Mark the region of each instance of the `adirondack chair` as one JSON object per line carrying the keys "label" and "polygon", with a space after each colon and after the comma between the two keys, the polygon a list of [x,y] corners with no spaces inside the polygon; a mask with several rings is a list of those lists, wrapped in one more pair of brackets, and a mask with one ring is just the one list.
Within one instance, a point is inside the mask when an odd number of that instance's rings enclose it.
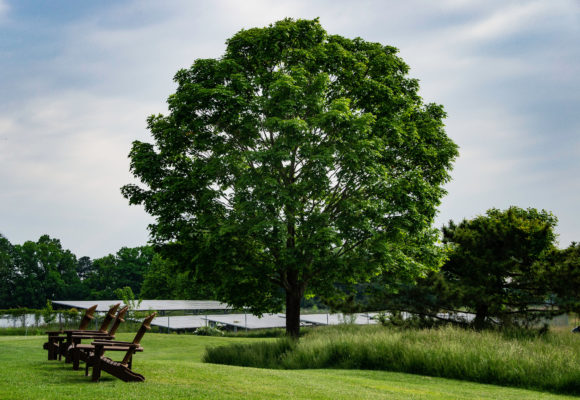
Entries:
{"label": "adirondack chair", "polygon": [[61,339],[60,338],[61,343],[59,347],[59,353],[58,355],[59,361],[63,355],[65,358],[65,362],[70,362],[70,358],[68,355],[68,350],[72,343],[72,339],[73,335],[108,335],[107,329],[111,323],[116,317],[116,313],[121,303],[117,303],[111,307],[103,320],[100,326],[97,330],[67,330],[63,331],[65,336]]}
{"label": "adirondack chair", "polygon": [[[99,381],[102,370],[126,382],[140,382],[145,380],[144,376],[136,372],[132,371],[132,360],[134,352],[142,352],[143,348],[140,346],[140,342],[147,331],[151,329],[150,325],[157,313],[153,313],[144,320],[133,341],[131,342],[97,340],[92,342],[94,349],[87,360],[85,374],[87,377],[89,367],[93,366],[92,377],[92,381],[96,382]],[[106,351],[121,351],[126,352],[121,362],[114,361],[110,358],[103,356]]]}
{"label": "adirondack chair", "polygon": [[[48,360],[56,360],[58,355],[60,354],[60,350],[62,342],[65,338],[63,329],[58,331],[47,331],[48,337],[48,341],[43,345],[43,349],[48,350]],[[96,311],[97,305],[87,308],[83,317],[80,322],[78,330],[81,331],[86,330],[90,323],[94,318],[93,314]]]}
{"label": "adirondack chair", "polygon": [[125,306],[119,310],[109,331],[105,332],[97,331],[81,331],[69,333],[68,340],[69,347],[67,349],[65,363],[73,362],[73,369],[77,370],[79,366],[79,362],[81,359],[85,361],[82,355],[81,350],[85,345],[81,343],[83,339],[92,339],[111,340],[115,338],[116,331],[121,323],[124,322],[124,317],[128,310],[128,306]]}

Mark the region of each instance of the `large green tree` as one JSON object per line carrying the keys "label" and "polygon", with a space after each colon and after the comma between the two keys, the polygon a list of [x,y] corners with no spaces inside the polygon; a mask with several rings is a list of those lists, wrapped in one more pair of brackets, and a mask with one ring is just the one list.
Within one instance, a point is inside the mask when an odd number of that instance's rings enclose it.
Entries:
{"label": "large green tree", "polygon": [[12,307],[24,306],[39,308],[46,306],[46,300],[71,299],[83,299],[83,292],[81,282],[76,272],[77,258],[70,250],[63,249],[60,240],[43,235],[36,242],[28,241],[20,245],[12,245],[12,265],[15,275],[14,289],[11,294],[11,303],[7,306]]}
{"label": "large green tree", "polygon": [[234,305],[248,307],[255,312],[278,311],[285,303],[287,332],[295,336],[299,333],[300,301],[306,293],[329,294],[338,282],[357,281],[380,272],[393,260],[411,260],[416,250],[404,245],[430,236],[428,232],[458,147],[444,134],[444,110],[439,104],[424,104],[418,93],[418,81],[407,76],[408,68],[392,46],[327,34],[317,20],[284,20],[264,28],[244,29],[228,40],[225,54],[217,59],[197,59],[190,68],[176,73],[177,92],[169,97],[169,115],[151,116],[147,122],[155,143],[134,142],[131,152],[131,171],[144,185],[126,184],[121,191],[131,204],[141,204],[157,220],[150,226],[153,242],[182,267],[192,269],[195,279],[214,288],[219,298]]}
{"label": "large green tree", "polygon": [[[530,208],[526,209],[511,206],[508,210],[489,209],[486,214],[470,220],[464,220],[457,225],[451,221],[448,226],[443,227],[443,240],[450,248],[449,260],[443,265],[441,271],[450,287],[461,294],[454,296],[457,307],[464,306],[476,314],[473,325],[480,330],[494,318],[499,322],[531,322],[538,317],[549,314],[549,309],[543,307],[549,303],[550,287],[544,282],[545,270],[545,258],[553,252],[556,240],[554,229],[558,221],[551,213]],[[447,308],[453,308],[453,305],[443,304]]]}

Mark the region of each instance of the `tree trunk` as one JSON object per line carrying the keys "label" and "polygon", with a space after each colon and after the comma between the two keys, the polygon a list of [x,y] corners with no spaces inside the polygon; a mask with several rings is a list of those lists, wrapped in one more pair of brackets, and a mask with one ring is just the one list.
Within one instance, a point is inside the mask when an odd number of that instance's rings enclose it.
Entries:
{"label": "tree trunk", "polygon": [[[299,283],[298,275],[298,271],[294,266],[290,266],[287,271],[285,290],[286,288],[286,334],[294,338],[298,338],[300,331],[300,305],[303,292]],[[290,207],[285,211],[288,217],[286,248],[292,252],[295,248],[295,238],[296,232],[295,225],[294,210]]]}
{"label": "tree trunk", "polygon": [[300,331],[300,309],[301,297],[299,293],[294,293],[286,290],[286,334],[294,338],[298,338]]}
{"label": "tree trunk", "polygon": [[488,312],[488,306],[486,305],[478,305],[476,308],[476,315],[474,321],[474,328],[479,331],[485,328],[485,320],[487,316]]}

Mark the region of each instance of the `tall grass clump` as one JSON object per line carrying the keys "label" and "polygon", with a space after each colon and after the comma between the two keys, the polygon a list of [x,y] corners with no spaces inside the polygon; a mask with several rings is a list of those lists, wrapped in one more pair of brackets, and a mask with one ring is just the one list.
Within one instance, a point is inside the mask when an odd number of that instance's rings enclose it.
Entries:
{"label": "tall grass clump", "polygon": [[252,343],[236,344],[232,345],[207,348],[202,358],[203,362],[222,364],[251,367],[276,369],[281,367],[283,360],[287,353],[295,349],[296,345],[296,340],[287,337],[283,337],[275,341]]}
{"label": "tall grass clump", "polygon": [[203,360],[207,362],[269,368],[298,369],[316,368],[384,370],[466,380],[477,382],[538,389],[564,393],[580,394],[580,335],[550,332],[543,335],[509,334],[498,332],[479,332],[452,327],[424,330],[387,329],[380,326],[346,326],[313,329],[297,343],[286,339],[275,342],[250,344],[210,349]]}

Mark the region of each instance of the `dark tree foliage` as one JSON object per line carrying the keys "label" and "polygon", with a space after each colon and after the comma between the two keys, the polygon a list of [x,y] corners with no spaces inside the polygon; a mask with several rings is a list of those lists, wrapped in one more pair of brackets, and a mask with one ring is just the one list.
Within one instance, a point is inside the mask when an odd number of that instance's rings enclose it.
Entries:
{"label": "dark tree foliage", "polygon": [[13,294],[17,279],[15,268],[13,266],[13,247],[9,240],[0,233],[0,308],[9,308],[13,303]]}
{"label": "dark tree foliage", "polygon": [[449,283],[441,271],[429,271],[426,276],[420,277],[412,281],[395,279],[379,280],[375,282],[367,290],[369,294],[368,299],[369,309],[382,310],[389,312],[408,312],[416,318],[425,320],[425,326],[429,326],[435,320],[463,325],[469,324],[462,316],[462,294],[458,287]]}
{"label": "dark tree foliage", "polygon": [[63,249],[59,240],[44,235],[36,242],[28,241],[21,245],[13,245],[0,233],[0,309],[5,309],[22,307],[33,308],[43,308],[48,300],[86,300],[111,299],[116,297],[115,290],[128,287],[136,293],[140,291],[146,274],[151,275],[148,286],[157,295],[149,298],[191,298],[202,293],[193,293],[186,276],[176,276],[168,270],[163,259],[149,246],[121,249],[116,253],[95,260],[85,257],[78,258],[69,250]]}
{"label": "dark tree foliage", "polygon": [[202,286],[197,283],[191,277],[191,271],[176,272],[176,267],[169,261],[164,259],[157,253],[144,274],[144,280],[141,289],[140,297],[148,299],[190,299],[194,300],[205,299],[214,299],[215,295],[206,286]]}
{"label": "dark tree foliage", "polygon": [[144,274],[149,267],[154,257],[155,253],[152,247],[148,246],[131,248],[123,247],[115,254],[110,254],[104,257],[96,259],[92,261],[92,272],[85,278],[84,282],[90,290],[91,297],[95,299],[111,299],[116,298],[115,291],[117,289],[128,287],[135,293],[140,293]]}
{"label": "dark tree foliage", "polygon": [[556,237],[554,230],[558,220],[551,213],[530,208],[526,210],[516,207],[511,207],[506,210],[490,209],[485,215],[469,220],[464,220],[457,225],[451,221],[448,226],[443,227],[443,240],[450,248],[449,258],[441,270],[448,284],[460,292],[458,303],[476,314],[474,326],[479,329],[494,320],[499,323],[529,323],[542,316],[549,315],[549,287],[542,282],[544,265],[542,261],[554,248]]}
{"label": "dark tree foliage", "polygon": [[9,297],[2,306],[6,308],[15,307],[25,307],[41,308],[45,306],[47,300],[53,300],[65,298],[72,299],[83,299],[83,293],[81,283],[76,273],[76,256],[68,250],[63,249],[59,240],[51,238],[47,235],[42,235],[37,242],[28,241],[21,245],[12,245],[11,272],[14,284]]}
{"label": "dark tree foliage", "polygon": [[543,283],[548,287],[553,295],[552,301],[561,311],[580,313],[580,244],[574,242],[567,248],[562,250],[558,249],[554,249],[546,258],[543,264]]}
{"label": "dark tree foliage", "polygon": [[150,227],[154,243],[201,284],[211,286],[220,299],[236,306],[248,306],[256,313],[280,310],[285,304],[288,334],[298,335],[300,303],[305,294],[327,295],[335,289],[334,283],[364,280],[382,270],[393,259],[412,261],[413,251],[404,244],[422,240],[427,247],[433,241],[429,230],[458,148],[444,133],[442,106],[422,103],[416,80],[407,77],[408,68],[394,47],[327,34],[318,21],[285,19],[266,28],[243,30],[228,40],[225,54],[218,59],[198,59],[191,68],[176,73],[177,92],[169,97],[169,116],[153,116],[147,121],[155,143],[134,142],[131,152],[131,171],[144,185],[127,185],[121,190],[132,204],[142,204],[157,221]]}
{"label": "dark tree foliage", "polygon": [[90,257],[86,256],[78,258],[77,265],[77,269],[76,267],[77,274],[80,280],[83,281],[91,275],[95,273],[95,268],[92,261]]}

